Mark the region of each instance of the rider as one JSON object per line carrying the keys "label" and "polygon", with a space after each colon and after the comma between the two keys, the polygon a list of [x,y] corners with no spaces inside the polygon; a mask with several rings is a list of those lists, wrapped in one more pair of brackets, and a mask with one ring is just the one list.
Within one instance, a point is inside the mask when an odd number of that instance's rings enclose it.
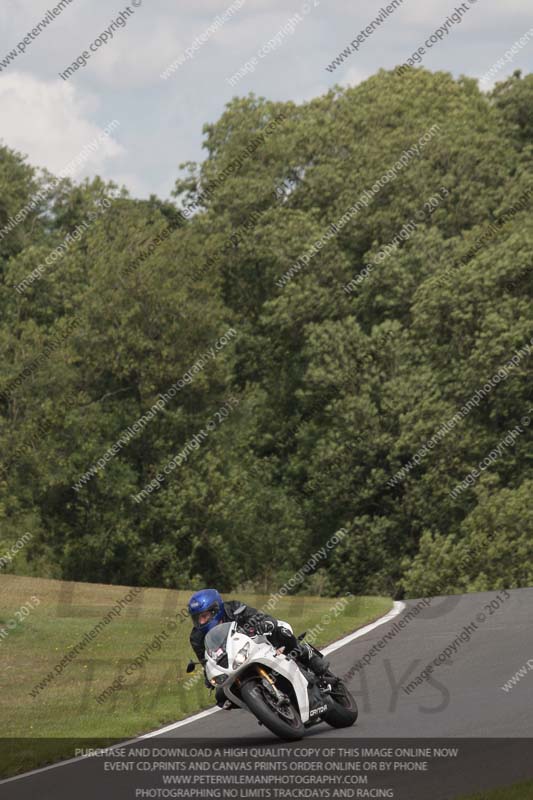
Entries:
{"label": "rider", "polygon": [[[299,642],[290,630],[278,622],[275,618],[241,602],[234,600],[224,602],[218,591],[214,589],[202,589],[191,596],[188,605],[188,611],[194,626],[190,636],[190,644],[201,664],[205,666],[205,655],[204,640],[208,631],[217,624],[238,619],[239,626],[250,636],[260,634],[267,635],[275,648],[285,647],[285,653],[292,655],[296,661],[319,677],[327,671],[329,664],[323,657],[315,652],[309,645]],[[233,706],[227,701],[222,687],[218,687],[215,694],[217,705],[228,708]],[[206,686],[212,687],[206,677]]]}

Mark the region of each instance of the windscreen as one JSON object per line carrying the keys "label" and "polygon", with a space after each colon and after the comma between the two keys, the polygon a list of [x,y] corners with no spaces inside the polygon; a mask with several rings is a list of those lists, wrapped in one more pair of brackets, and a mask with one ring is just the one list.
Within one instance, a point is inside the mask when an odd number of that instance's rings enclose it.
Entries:
{"label": "windscreen", "polygon": [[225,649],[225,643],[231,627],[231,623],[222,623],[212,628],[207,634],[205,640],[205,649],[213,653],[221,649]]}

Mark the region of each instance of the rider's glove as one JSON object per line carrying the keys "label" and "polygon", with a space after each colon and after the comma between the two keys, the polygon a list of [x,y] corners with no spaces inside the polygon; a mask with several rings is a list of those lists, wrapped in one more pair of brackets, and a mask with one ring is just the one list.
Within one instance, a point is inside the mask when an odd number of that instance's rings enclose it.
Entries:
{"label": "rider's glove", "polygon": [[257,622],[256,627],[256,632],[267,636],[271,634],[275,630],[276,626],[272,620],[266,619],[262,619]]}
{"label": "rider's glove", "polygon": [[280,625],[279,627],[278,625],[278,631],[281,636],[287,639],[291,640],[295,637],[294,636],[291,631],[287,628]]}

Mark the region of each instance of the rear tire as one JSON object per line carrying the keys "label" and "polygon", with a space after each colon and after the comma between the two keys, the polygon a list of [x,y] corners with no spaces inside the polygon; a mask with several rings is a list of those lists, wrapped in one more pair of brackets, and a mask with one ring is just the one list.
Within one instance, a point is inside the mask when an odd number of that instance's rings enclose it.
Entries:
{"label": "rear tire", "polygon": [[349,727],[355,723],[358,717],[358,708],[355,700],[346,687],[339,681],[335,687],[336,691],[330,695],[329,700],[330,707],[326,713],[322,715],[322,719],[332,727],[337,728]]}
{"label": "rear tire", "polygon": [[255,717],[266,727],[273,733],[280,738],[286,740],[298,740],[302,738],[305,732],[305,728],[302,722],[298,712],[291,703],[291,708],[293,716],[293,722],[284,721],[273,709],[264,697],[265,690],[261,683],[257,681],[249,681],[241,686],[241,697]]}

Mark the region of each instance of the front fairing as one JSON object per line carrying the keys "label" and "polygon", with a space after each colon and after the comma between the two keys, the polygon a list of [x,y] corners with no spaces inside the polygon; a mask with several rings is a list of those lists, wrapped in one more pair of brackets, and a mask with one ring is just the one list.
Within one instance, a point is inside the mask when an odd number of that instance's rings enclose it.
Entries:
{"label": "front fairing", "polygon": [[[256,664],[266,667],[284,677],[293,685],[302,721],[306,722],[309,718],[308,682],[294,661],[283,654],[278,654],[268,639],[263,636],[249,637],[245,634],[238,631],[236,624],[232,623],[228,630],[228,634],[224,643],[224,652],[218,654],[214,651],[206,651],[206,662],[205,669],[208,680],[215,686],[222,686],[227,697],[240,707],[246,707],[237,695],[232,691],[240,675],[249,670],[251,666]],[[246,645],[247,651],[245,661],[237,665],[234,661]]]}

